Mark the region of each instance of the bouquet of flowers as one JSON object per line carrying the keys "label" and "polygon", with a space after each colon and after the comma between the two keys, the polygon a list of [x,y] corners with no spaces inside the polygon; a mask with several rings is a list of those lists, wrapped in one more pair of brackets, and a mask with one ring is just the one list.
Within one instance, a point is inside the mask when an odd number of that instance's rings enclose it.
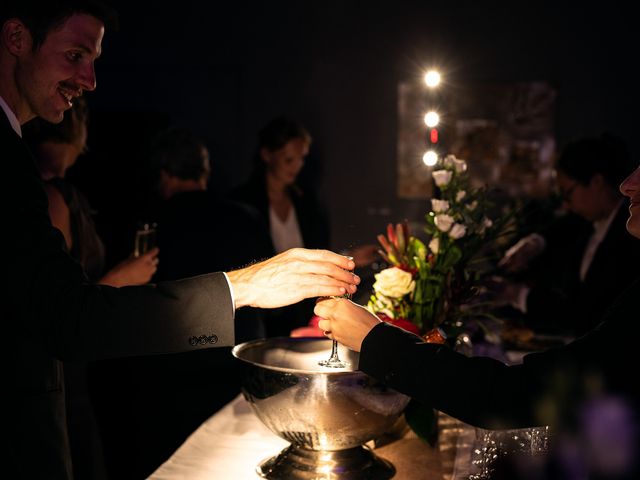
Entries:
{"label": "bouquet of flowers", "polygon": [[479,310],[470,301],[476,293],[479,280],[487,271],[486,255],[495,244],[495,240],[501,232],[508,216],[503,216],[496,221],[489,218],[486,213],[491,205],[485,188],[475,189],[471,187],[466,162],[449,154],[435,166],[432,176],[439,193],[438,197],[430,200],[430,210],[425,217],[425,231],[427,235],[425,242],[410,234],[407,222],[388,226],[386,235],[377,235],[381,247],[380,254],[390,266],[376,275],[376,280],[367,308],[382,319],[420,335],[424,335],[437,329],[444,338],[459,331],[464,317],[478,318]]}

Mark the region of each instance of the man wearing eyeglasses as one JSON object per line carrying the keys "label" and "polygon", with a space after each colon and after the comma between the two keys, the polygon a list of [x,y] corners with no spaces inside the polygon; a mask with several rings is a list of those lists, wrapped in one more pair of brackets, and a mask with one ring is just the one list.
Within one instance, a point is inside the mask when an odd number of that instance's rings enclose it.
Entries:
{"label": "man wearing eyeglasses", "polygon": [[587,137],[568,143],[563,149],[556,163],[556,186],[564,209],[576,216],[568,229],[570,219],[559,221],[565,225],[561,235],[547,236],[535,234],[520,241],[506,256],[501,265],[513,272],[523,265],[521,261],[524,250],[543,252],[536,260],[537,265],[544,274],[534,280],[530,286],[517,284],[507,288],[510,303],[526,313],[527,324],[535,329],[581,335],[596,325],[613,299],[633,281],[640,261],[640,240],[627,234],[625,226],[628,215],[628,201],[624,200],[618,188],[620,184],[637,166],[630,156],[622,140],[610,134],[605,134],[595,137]]}

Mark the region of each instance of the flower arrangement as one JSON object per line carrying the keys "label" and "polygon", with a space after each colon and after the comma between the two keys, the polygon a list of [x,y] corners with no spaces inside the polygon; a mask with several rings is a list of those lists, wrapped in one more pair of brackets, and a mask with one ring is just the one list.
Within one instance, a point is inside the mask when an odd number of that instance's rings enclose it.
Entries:
{"label": "flower arrangement", "polygon": [[426,243],[411,235],[406,222],[395,225],[388,224],[386,235],[377,235],[381,247],[380,254],[390,266],[376,275],[373,290],[367,308],[382,319],[420,335],[425,335],[437,328],[449,335],[457,333],[464,317],[477,317],[479,313],[469,302],[474,296],[480,279],[486,271],[487,263],[481,261],[504,226],[508,216],[504,216],[497,221],[489,219],[486,212],[491,208],[486,189],[475,189],[471,187],[466,162],[450,154],[436,164],[432,176],[439,193],[438,197],[430,200],[430,210],[425,217]]}

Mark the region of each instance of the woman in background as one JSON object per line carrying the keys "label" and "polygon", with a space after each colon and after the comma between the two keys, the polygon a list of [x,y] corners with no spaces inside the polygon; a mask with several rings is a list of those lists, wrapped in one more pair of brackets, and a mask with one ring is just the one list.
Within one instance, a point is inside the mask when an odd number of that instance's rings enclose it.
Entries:
{"label": "woman in background", "polygon": [[[232,199],[249,205],[257,209],[269,233],[274,254],[296,247],[319,249],[329,248],[330,244],[329,222],[325,211],[311,192],[303,190],[297,182],[300,173],[304,166],[312,141],[311,135],[302,125],[286,117],[277,117],[270,122],[260,131],[258,148],[254,161],[254,169],[247,182],[234,189],[230,195]],[[267,333],[271,336],[288,335],[292,329],[306,325],[313,315],[313,302],[308,300],[280,310],[277,315],[286,317],[278,321],[267,323]],[[377,247],[373,245],[364,245],[344,253],[353,256],[356,267],[366,266],[377,258]]]}

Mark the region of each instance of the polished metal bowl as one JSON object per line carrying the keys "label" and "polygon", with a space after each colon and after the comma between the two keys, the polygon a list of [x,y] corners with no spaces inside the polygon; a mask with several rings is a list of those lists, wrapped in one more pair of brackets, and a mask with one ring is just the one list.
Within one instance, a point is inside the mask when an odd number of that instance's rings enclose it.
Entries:
{"label": "polished metal bowl", "polygon": [[364,444],[388,431],[402,413],[409,400],[406,396],[388,388],[376,380],[357,370],[358,354],[340,345],[339,356],[350,364],[346,369],[336,369],[319,366],[317,362],[329,358],[331,351],[331,341],[323,338],[271,338],[244,343],[233,348],[234,356],[244,362],[243,394],[260,420],[273,432],[291,443],[290,447],[259,465],[256,470],[261,477],[272,479],[376,479],[391,478],[395,471],[391,464],[373,454]]}

